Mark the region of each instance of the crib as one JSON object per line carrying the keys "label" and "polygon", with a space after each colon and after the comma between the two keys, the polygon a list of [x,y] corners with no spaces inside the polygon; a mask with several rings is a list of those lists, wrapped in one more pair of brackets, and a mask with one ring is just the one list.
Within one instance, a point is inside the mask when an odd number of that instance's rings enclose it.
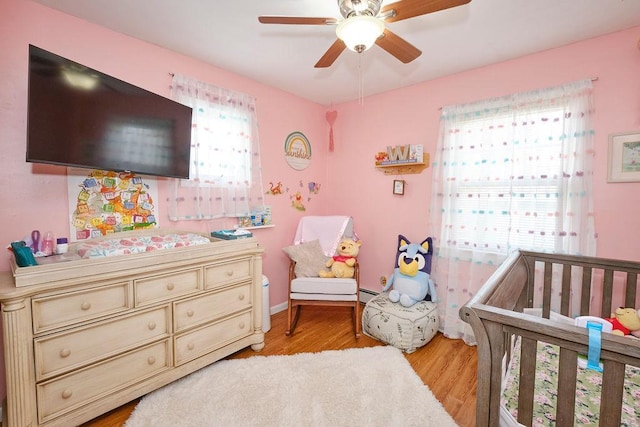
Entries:
{"label": "crib", "polygon": [[[575,418],[576,404],[576,379],[579,354],[587,354],[589,338],[587,329],[559,320],[558,317],[572,317],[586,315],[609,317],[616,306],[639,308],[637,286],[640,263],[609,259],[519,251],[512,254],[496,271],[483,286],[460,310],[460,317],[472,327],[478,346],[477,400],[476,426],[492,426],[505,425],[501,400],[511,360],[518,355],[519,365],[517,372],[517,423],[531,426],[538,417],[534,412],[536,361],[538,348],[542,343],[553,345],[559,350],[557,383],[555,409],[552,424],[559,426],[572,426],[580,423]],[[640,365],[640,339],[603,333],[601,339],[600,361],[603,367],[601,377],[598,421],[600,426],[630,425],[623,422],[623,394],[630,391],[626,382],[627,368],[637,370]],[[539,307],[541,316],[523,313]],[[635,388],[634,393],[640,408],[640,388]]]}

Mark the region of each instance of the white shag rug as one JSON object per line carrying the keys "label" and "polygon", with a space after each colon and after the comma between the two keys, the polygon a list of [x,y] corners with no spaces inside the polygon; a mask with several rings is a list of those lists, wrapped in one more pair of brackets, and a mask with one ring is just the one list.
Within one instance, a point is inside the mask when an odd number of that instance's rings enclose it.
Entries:
{"label": "white shag rug", "polygon": [[147,395],[141,400],[126,423],[125,427],[194,426],[258,426],[262,427],[305,426],[434,426],[441,427],[456,426],[454,421],[414,371],[399,349],[387,346],[282,356],[254,356],[244,359],[222,360]]}

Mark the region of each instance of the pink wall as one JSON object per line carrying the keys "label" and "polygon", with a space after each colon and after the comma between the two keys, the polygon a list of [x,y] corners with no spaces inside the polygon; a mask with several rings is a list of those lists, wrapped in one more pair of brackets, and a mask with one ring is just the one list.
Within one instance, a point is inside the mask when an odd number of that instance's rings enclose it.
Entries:
{"label": "pink wall", "polygon": [[[270,288],[274,305],[286,300],[286,257],[280,249],[290,243],[299,218],[305,214],[321,214],[326,213],[330,190],[326,182],[326,151],[328,130],[324,115],[324,107],[190,58],[88,23],[29,1],[19,0],[3,0],[0,6],[0,66],[4,78],[0,83],[0,140],[4,170],[0,192],[0,217],[5,225],[0,228],[0,241],[3,245],[25,238],[33,229],[50,230],[57,236],[69,236],[66,168],[25,163],[28,44],[33,44],[162,95],[169,97],[170,72],[187,75],[216,85],[254,95],[257,99],[265,192],[269,187],[269,182],[282,182],[286,193],[280,196],[265,196],[267,204],[272,205],[275,228],[254,231],[264,249],[264,271],[272,284]],[[310,166],[303,171],[295,171],[288,166],[283,155],[284,139],[293,131],[302,131],[310,140],[313,156]],[[211,221],[172,223],[168,219],[166,201],[167,180],[159,179],[159,218],[161,226],[200,231],[207,231],[229,227],[231,223],[224,221]],[[321,192],[305,203],[307,212],[292,209],[290,198],[303,182],[305,196],[308,181],[320,182]],[[8,262],[1,261],[0,271],[9,270]]]}
{"label": "pink wall", "polygon": [[[640,248],[640,232],[633,225],[640,207],[640,183],[609,184],[606,180],[607,136],[611,133],[640,130],[640,52],[637,47],[640,27],[514,60],[454,75],[365,99],[363,105],[352,103],[337,106],[338,116],[335,127],[336,149],[328,153],[328,129],[324,116],[326,108],[204,63],[93,25],[26,0],[3,0],[0,4],[0,67],[3,71],[0,83],[0,141],[3,171],[0,189],[0,241],[4,245],[27,236],[32,229],[50,230],[60,236],[69,234],[67,222],[66,168],[25,163],[27,67],[27,45],[31,43],[162,95],[169,96],[170,72],[185,74],[217,85],[257,96],[265,192],[271,182],[282,182],[286,191],[282,196],[265,196],[273,208],[274,228],[254,231],[264,250],[264,273],[270,277],[271,306],[280,305],[286,301],[287,258],[280,249],[290,243],[298,220],[304,214],[350,214],[354,216],[358,233],[364,243],[361,250],[362,286],[377,290],[379,277],[390,273],[393,267],[397,234],[403,234],[413,241],[421,240],[430,234],[429,220],[431,168],[420,174],[402,176],[407,182],[404,196],[394,196],[391,191],[393,177],[384,175],[373,167],[374,154],[389,145],[421,142],[430,155],[434,152],[439,126],[439,108],[444,105],[467,102],[553,85],[584,78],[599,77],[595,83],[596,119],[596,224],[599,232],[598,255],[607,257],[635,259]],[[312,143],[313,156],[310,168],[296,172],[286,164],[283,154],[284,139],[292,131],[303,131]],[[169,223],[165,204],[167,181],[159,180],[161,226],[206,231],[230,226],[225,221]],[[320,182],[322,191],[306,202],[307,212],[300,212],[291,207],[290,197],[299,187],[307,197],[306,184],[310,181]],[[8,270],[8,263],[0,260],[0,271]]]}
{"label": "pink wall", "polygon": [[416,143],[425,144],[425,151],[433,155],[438,137],[440,107],[545,87],[586,78],[599,78],[594,83],[596,146],[594,187],[596,224],[598,234],[598,256],[638,260],[640,251],[640,229],[635,225],[640,207],[640,183],[607,183],[608,134],[640,130],[640,51],[637,46],[640,35],[640,27],[631,29],[544,52],[450,76],[364,99],[364,106],[353,103],[339,106],[340,121],[336,134],[343,150],[329,155],[329,163],[335,164],[327,180],[332,188],[342,188],[331,193],[330,207],[339,206],[354,216],[363,244],[359,260],[364,269],[362,276],[363,287],[379,290],[379,276],[391,274],[395,256],[397,235],[401,233],[413,241],[420,241],[430,235],[429,212],[432,174],[430,168],[418,175],[405,175],[405,196],[392,195],[393,176],[385,176],[373,166],[375,153],[390,145]]}

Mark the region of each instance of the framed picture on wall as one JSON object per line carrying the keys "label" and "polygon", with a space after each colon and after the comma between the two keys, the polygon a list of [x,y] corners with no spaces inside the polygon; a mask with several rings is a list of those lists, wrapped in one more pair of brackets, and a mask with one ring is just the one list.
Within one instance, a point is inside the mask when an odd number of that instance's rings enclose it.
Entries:
{"label": "framed picture on wall", "polygon": [[625,133],[611,134],[609,137],[609,149],[608,182],[629,182],[640,181],[640,131],[633,133]]}
{"label": "framed picture on wall", "polygon": [[403,195],[404,193],[405,180],[394,180],[393,183],[393,194],[399,195]]}

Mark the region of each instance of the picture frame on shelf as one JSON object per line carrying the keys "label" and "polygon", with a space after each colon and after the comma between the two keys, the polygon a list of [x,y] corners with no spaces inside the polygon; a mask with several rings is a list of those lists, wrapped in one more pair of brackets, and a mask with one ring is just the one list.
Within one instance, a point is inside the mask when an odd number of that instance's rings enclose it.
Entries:
{"label": "picture frame on shelf", "polygon": [[393,194],[396,195],[404,195],[405,180],[394,180],[393,183]]}
{"label": "picture frame on shelf", "polygon": [[613,134],[609,135],[608,166],[608,182],[640,182],[640,131],[636,132],[630,132]]}

